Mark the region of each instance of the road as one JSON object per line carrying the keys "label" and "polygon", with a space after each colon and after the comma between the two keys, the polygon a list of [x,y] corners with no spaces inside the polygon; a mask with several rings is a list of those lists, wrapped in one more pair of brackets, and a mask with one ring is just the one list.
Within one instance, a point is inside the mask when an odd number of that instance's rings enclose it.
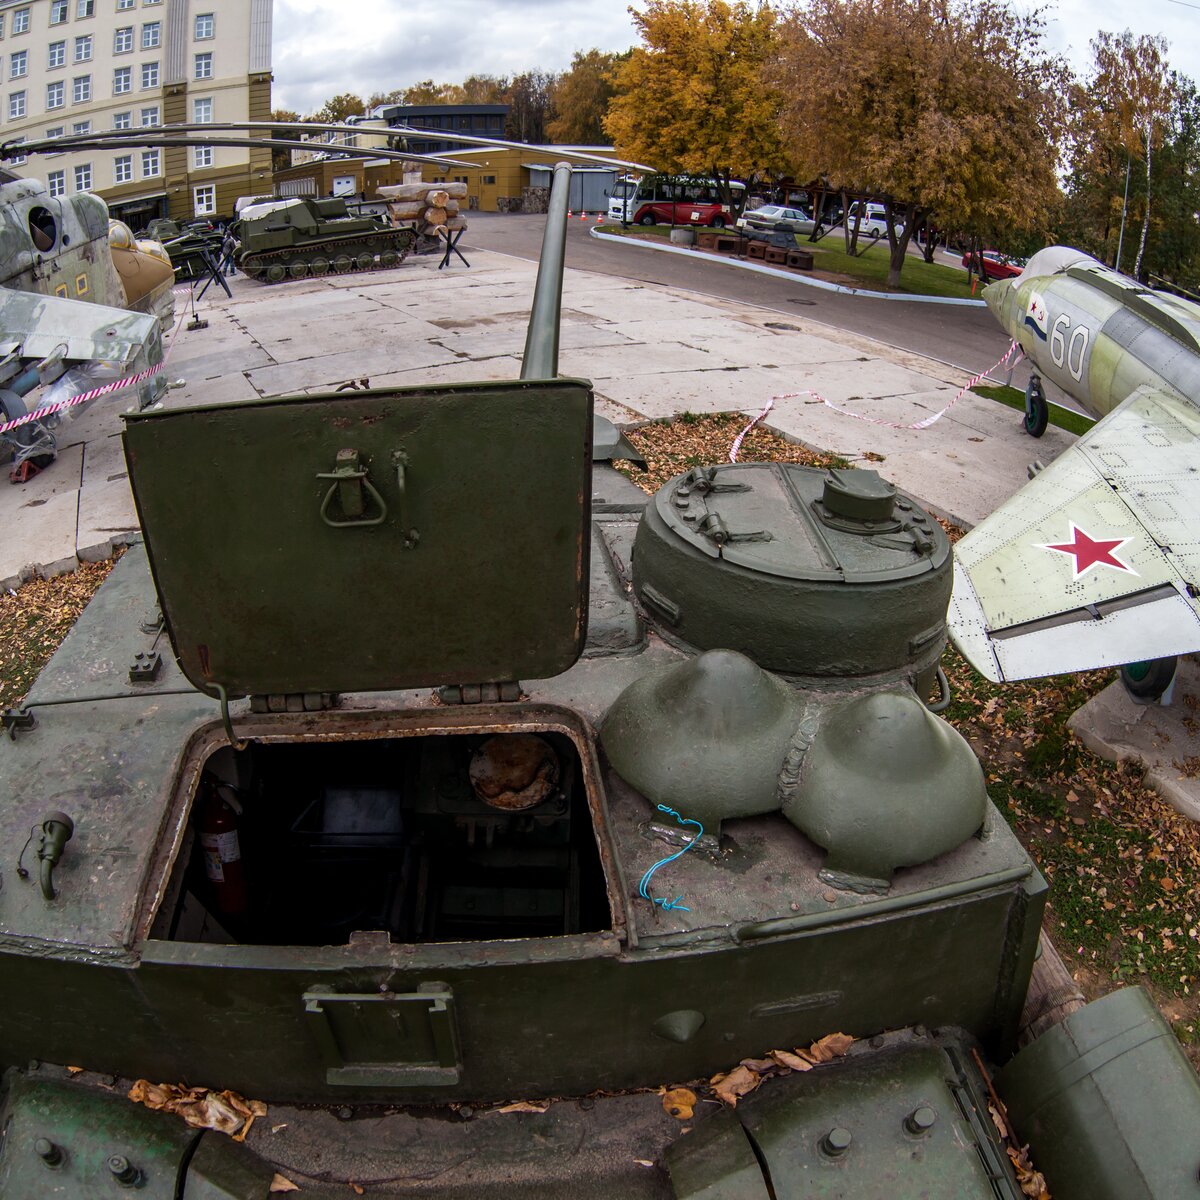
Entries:
{"label": "road", "polygon": [[[694,257],[657,252],[634,241],[619,243],[589,237],[594,220],[573,219],[568,222],[567,266],[643,282],[665,285],[723,299],[741,301],[859,333],[955,366],[971,374],[987,369],[1004,354],[1008,341],[986,308],[880,300],[825,291],[794,280],[744,270],[707,255]],[[545,216],[472,212],[463,243],[528,259],[538,259]],[[1029,374],[1023,363],[1014,375],[1013,383],[1023,388]]]}

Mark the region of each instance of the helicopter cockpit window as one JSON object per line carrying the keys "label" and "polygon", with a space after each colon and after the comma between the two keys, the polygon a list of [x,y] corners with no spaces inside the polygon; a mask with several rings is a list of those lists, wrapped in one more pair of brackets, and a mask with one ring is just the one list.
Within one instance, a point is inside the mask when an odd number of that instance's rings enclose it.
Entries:
{"label": "helicopter cockpit window", "polygon": [[47,252],[53,249],[57,239],[58,229],[55,217],[48,209],[39,206],[30,209],[28,221],[30,235],[37,250],[41,252]]}

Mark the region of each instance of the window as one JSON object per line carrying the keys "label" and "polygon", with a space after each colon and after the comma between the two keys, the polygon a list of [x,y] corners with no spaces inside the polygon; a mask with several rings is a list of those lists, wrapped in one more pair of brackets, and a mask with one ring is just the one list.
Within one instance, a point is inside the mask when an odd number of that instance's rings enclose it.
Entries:
{"label": "window", "polygon": [[4,34],[4,18],[2,14],[0,14],[0,38],[3,38]]}
{"label": "window", "polygon": [[142,173],[143,177],[156,176],[160,174],[160,153],[158,149],[144,150],[141,155],[142,163]]}
{"label": "window", "polygon": [[486,175],[482,177],[481,183],[485,185],[495,185],[496,181],[496,176],[492,175]]}
{"label": "window", "polygon": [[68,20],[69,0],[52,0],[50,11],[50,25],[55,25],[64,23]]}
{"label": "window", "polygon": [[74,172],[74,182],[76,191],[87,191],[91,189],[92,185],[92,168],[90,163],[75,165]]}
{"label": "window", "polygon": [[143,89],[148,88],[156,88],[159,83],[159,65],[156,60],[155,62],[143,63],[141,67],[141,86]]}
{"label": "window", "polygon": [[77,136],[90,134],[92,131],[92,125],[90,119],[73,123],[72,130],[72,134]]}
{"label": "window", "polygon": [[197,169],[213,167],[213,147],[194,147],[194,159],[193,166]]}
{"label": "window", "polygon": [[197,53],[194,57],[194,77],[198,80],[213,78],[213,55],[210,51],[205,53]]}
{"label": "window", "polygon": [[12,30],[13,34],[21,34],[29,31],[30,25],[30,10],[27,8],[17,10],[13,13]]}
{"label": "window", "polygon": [[122,67],[114,70],[113,85],[112,91],[114,96],[128,93],[132,91],[132,67]]}
{"label": "window", "polygon": [[61,125],[56,127],[51,127],[46,129],[45,134],[45,139],[53,139],[62,137],[64,133],[64,129]]}
{"label": "window", "polygon": [[[12,165],[23,165],[27,160],[27,156],[23,154],[18,154],[9,160]],[[24,143],[26,139],[23,136],[11,139],[8,145],[18,145]]]}
{"label": "window", "polygon": [[65,49],[66,45],[65,41],[61,40],[49,43],[47,64],[48,68],[62,67],[65,63],[66,57]]}
{"label": "window", "polygon": [[212,39],[215,35],[215,19],[213,13],[196,14],[194,25],[194,36],[196,40]]}
{"label": "window", "polygon": [[47,177],[48,193],[50,197],[54,198],[64,195],[66,190],[64,170],[49,171]]}
{"label": "window", "polygon": [[28,64],[28,52],[24,50],[12,53],[10,57],[10,78],[14,79],[27,76]]}
{"label": "window", "polygon": [[212,98],[198,98],[193,100],[193,123],[207,123],[213,121],[213,103]]}
{"label": "window", "polygon": [[23,90],[9,94],[9,119],[17,119],[26,116],[26,92]]}
{"label": "window", "polygon": [[76,11],[77,20],[94,16],[95,8],[95,0],[77,0]]}
{"label": "window", "polygon": [[206,185],[193,188],[194,200],[194,213],[198,216],[209,215],[215,213],[215,185]]}
{"label": "window", "polygon": [[132,52],[134,45],[134,32],[133,27],[119,27],[114,34],[114,53],[121,53]]}
{"label": "window", "polygon": [[46,109],[51,110],[64,106],[64,84],[61,80],[47,84],[46,95]]}
{"label": "window", "polygon": [[142,49],[151,49],[159,47],[161,43],[161,22],[155,21],[143,24],[142,31],[141,45]]}
{"label": "window", "polygon": [[114,113],[112,120],[112,128],[115,130],[126,130],[132,128],[131,115],[129,111]]}
{"label": "window", "polygon": [[160,123],[159,118],[159,106],[143,107],[140,113],[140,126],[145,127],[156,126]]}
{"label": "window", "polygon": [[133,164],[132,155],[115,156],[114,163],[114,184],[130,183],[133,179]]}
{"label": "window", "polygon": [[133,9],[135,6],[135,0],[117,0],[116,7],[117,11],[123,11]]}
{"label": "window", "polygon": [[156,5],[162,2],[159,0],[143,0],[143,6],[149,6]]}
{"label": "window", "polygon": [[92,61],[93,41],[92,34],[75,38],[74,47],[74,61],[75,63]]}
{"label": "window", "polygon": [[90,75],[74,77],[73,82],[73,102],[78,103],[89,101],[91,98],[91,79]]}

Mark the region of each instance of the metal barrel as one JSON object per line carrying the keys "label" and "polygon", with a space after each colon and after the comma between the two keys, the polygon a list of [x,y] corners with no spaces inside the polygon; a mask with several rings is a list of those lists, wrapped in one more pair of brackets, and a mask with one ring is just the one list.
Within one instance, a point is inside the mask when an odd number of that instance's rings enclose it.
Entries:
{"label": "metal barrel", "polygon": [[561,297],[565,255],[566,215],[568,210],[571,167],[564,161],[555,165],[537,278],[531,310],[520,379],[551,379],[557,377]]}

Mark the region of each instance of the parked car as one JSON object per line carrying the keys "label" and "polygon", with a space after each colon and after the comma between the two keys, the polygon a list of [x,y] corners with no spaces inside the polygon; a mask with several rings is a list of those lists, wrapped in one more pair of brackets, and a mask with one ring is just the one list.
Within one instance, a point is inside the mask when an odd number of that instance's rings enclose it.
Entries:
{"label": "parked car", "polygon": [[1025,266],[1025,260],[1006,255],[994,250],[986,250],[982,252],[982,269],[978,260],[969,252],[962,256],[962,266],[968,270],[977,269],[987,282],[1013,277],[1021,274]]}
{"label": "parked car", "polygon": [[781,225],[796,234],[812,232],[814,225],[811,215],[803,209],[770,204],[745,212],[736,223],[738,228],[765,231],[772,231]]}
{"label": "parked car", "polygon": [[[857,214],[861,211],[859,235],[873,238],[886,237],[887,231],[887,218],[884,204],[856,202],[850,206],[846,219],[851,228]],[[896,224],[895,228],[898,235],[902,227]]]}

